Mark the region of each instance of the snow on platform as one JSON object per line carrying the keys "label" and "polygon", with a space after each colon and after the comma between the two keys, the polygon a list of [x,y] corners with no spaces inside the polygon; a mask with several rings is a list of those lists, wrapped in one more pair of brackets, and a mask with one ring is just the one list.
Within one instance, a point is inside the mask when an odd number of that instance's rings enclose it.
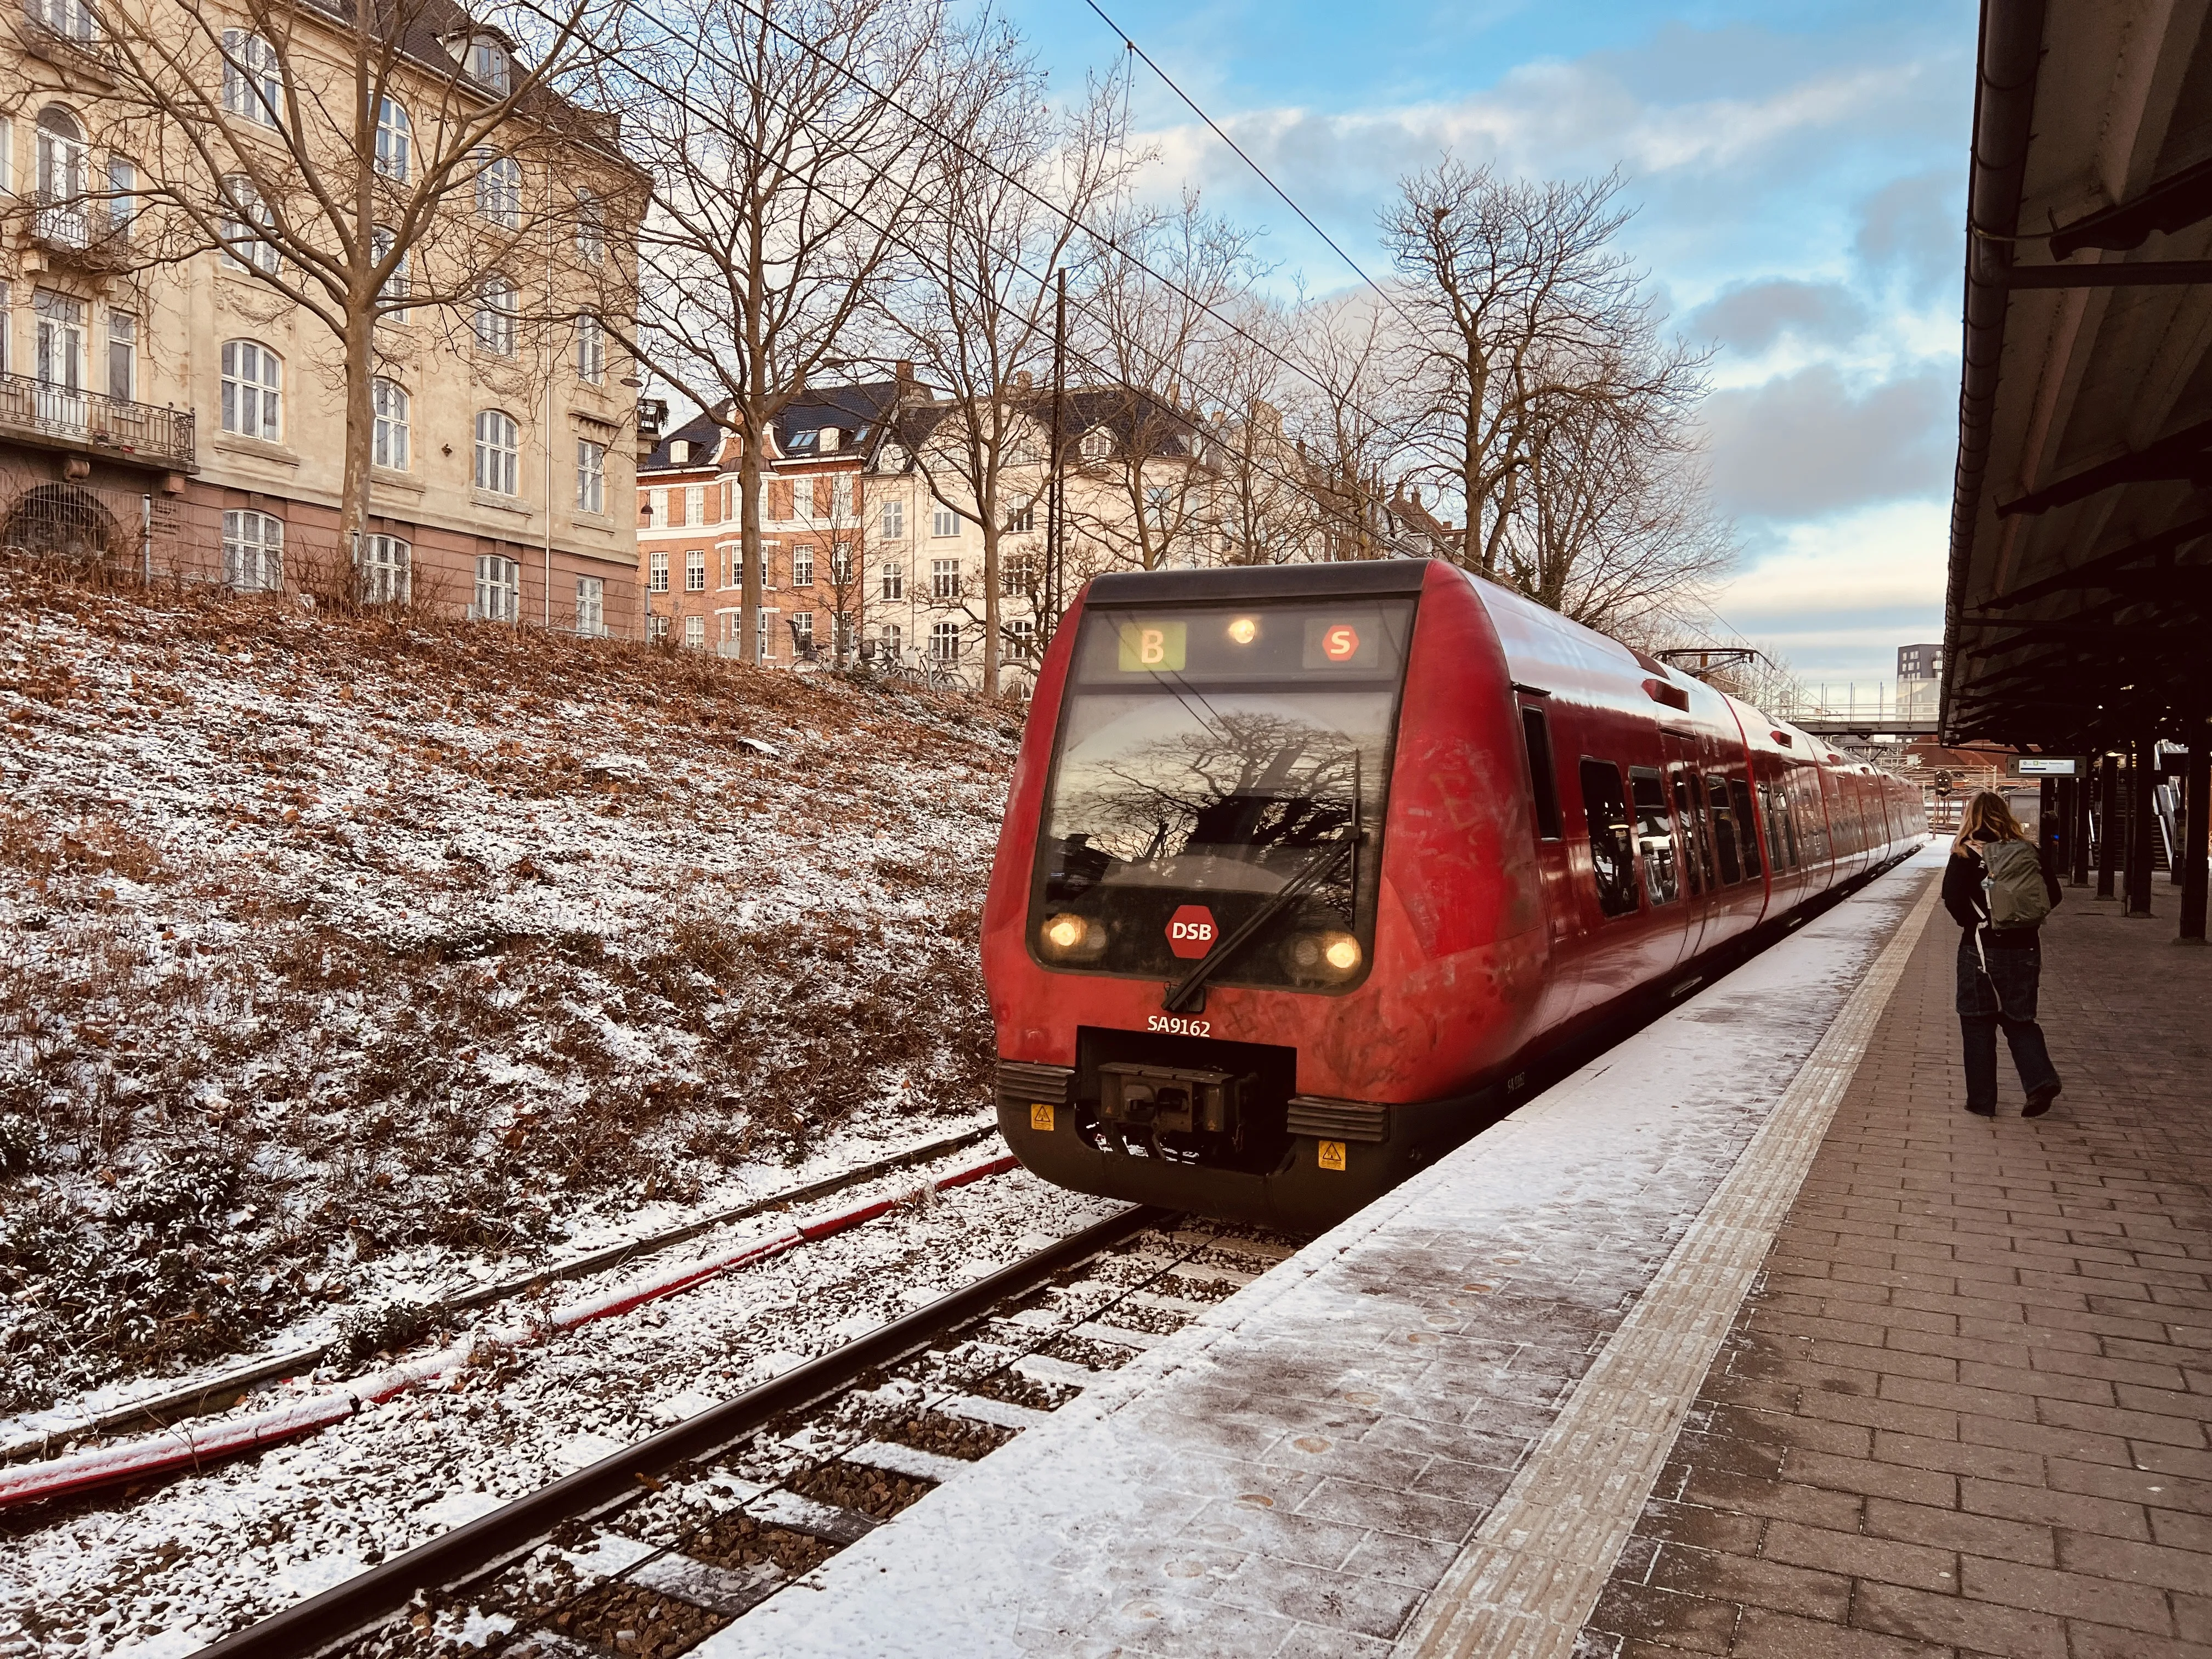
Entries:
{"label": "snow on platform", "polygon": [[[1600,1353],[1620,1348],[1615,1334],[1680,1244],[1709,1237],[1755,1132],[1838,1054],[1831,1028],[1857,1027],[1880,982],[1853,996],[1899,929],[1917,932],[1939,848],[1915,858],[1668,1014],[1200,1318],[700,1649],[713,1659],[903,1655],[1379,1655],[1466,1591],[1491,1513],[1511,1514],[1541,1464],[1551,1490],[1576,1486],[1574,1455],[1546,1437]],[[1692,1392],[1705,1370],[1692,1343],[1686,1350]],[[1607,1485],[1594,1459],[1589,1489]]]}

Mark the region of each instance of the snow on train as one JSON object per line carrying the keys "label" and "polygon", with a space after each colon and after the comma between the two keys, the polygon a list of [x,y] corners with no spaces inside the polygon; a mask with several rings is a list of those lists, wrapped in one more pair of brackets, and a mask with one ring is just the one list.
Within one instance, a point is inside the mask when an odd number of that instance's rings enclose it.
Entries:
{"label": "snow on train", "polygon": [[984,968],[997,1034],[999,1121],[1012,1152],[1036,1174],[1074,1189],[1301,1229],[1334,1223],[1495,1119],[1544,1055],[1711,970],[1717,950],[1905,855],[1926,827],[1917,791],[1709,686],[1444,562],[1409,561],[1103,575],[1088,585],[1042,665],[984,912]]}

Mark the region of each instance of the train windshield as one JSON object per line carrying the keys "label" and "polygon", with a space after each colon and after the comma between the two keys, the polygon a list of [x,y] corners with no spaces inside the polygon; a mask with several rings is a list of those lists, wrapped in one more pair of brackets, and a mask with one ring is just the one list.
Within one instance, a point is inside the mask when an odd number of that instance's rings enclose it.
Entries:
{"label": "train windshield", "polygon": [[1392,738],[1414,609],[1412,599],[1085,611],[1060,720],[1031,918],[1032,946],[1050,967],[1176,979],[1218,947],[1229,951],[1212,982],[1327,990],[1357,982],[1369,955]]}

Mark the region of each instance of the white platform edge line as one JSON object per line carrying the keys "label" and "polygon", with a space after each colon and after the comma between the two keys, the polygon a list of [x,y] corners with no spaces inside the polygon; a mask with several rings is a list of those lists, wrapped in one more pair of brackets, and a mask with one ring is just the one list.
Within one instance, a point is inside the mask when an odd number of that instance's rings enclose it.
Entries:
{"label": "white platform edge line", "polygon": [[1676,1441],[1692,1404],[1790,1208],[1941,896],[1937,873],[1822,1036],[1732,1170],[1597,1358],[1515,1480],[1440,1582],[1395,1649],[1395,1659],[1569,1659]]}

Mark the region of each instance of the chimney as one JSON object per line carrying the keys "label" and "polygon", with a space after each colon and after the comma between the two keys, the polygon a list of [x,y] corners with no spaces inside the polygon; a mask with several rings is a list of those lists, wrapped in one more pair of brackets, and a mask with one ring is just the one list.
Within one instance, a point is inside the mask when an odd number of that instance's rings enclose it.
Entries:
{"label": "chimney", "polygon": [[1017,371],[1013,377],[1014,385],[1019,389],[1026,391],[1033,386],[1033,377],[1030,372],[1025,369]]}
{"label": "chimney", "polygon": [[1410,491],[1410,501],[1414,507],[1419,508],[1422,506],[1422,493],[1419,486],[1416,485]]}
{"label": "chimney", "polygon": [[913,360],[900,359],[895,362],[895,379],[902,386],[910,385],[915,379]]}

